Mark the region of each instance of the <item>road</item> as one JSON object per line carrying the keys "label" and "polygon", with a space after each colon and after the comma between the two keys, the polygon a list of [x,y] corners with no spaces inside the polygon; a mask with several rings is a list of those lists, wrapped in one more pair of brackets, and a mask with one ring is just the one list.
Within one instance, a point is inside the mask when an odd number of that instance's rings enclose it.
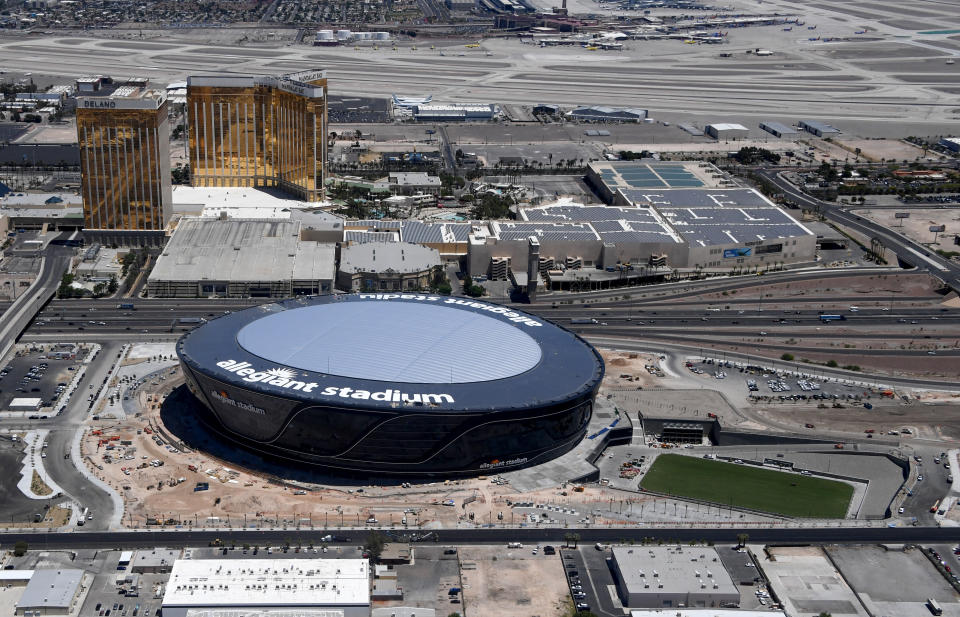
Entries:
{"label": "road", "polygon": [[[960,528],[906,527],[811,527],[723,528],[638,528],[623,529],[587,528],[575,530],[583,543],[629,541],[650,538],[682,542],[707,540],[717,543],[735,543],[739,534],[747,534],[751,543],[953,543],[960,541]],[[121,547],[131,549],[160,546],[177,547],[205,545],[215,540],[225,542],[271,544],[319,542],[324,535],[333,534],[337,543],[362,544],[370,533],[369,529],[352,530],[288,529],[287,530],[189,531],[184,530],[112,532],[95,531],[38,533],[0,533],[0,541],[5,547],[22,540],[36,550],[52,549]],[[508,541],[562,543],[571,530],[566,528],[510,529],[452,529],[409,532],[382,530],[384,534],[397,540],[410,539],[409,535],[426,535],[430,541],[453,544],[504,543]]]}
{"label": "road", "polygon": [[[42,264],[40,273],[31,286],[13,304],[9,305],[0,319],[0,358],[4,357],[17,339],[44,304],[52,298],[75,250],[62,244],[70,235],[65,233],[54,238],[42,252]],[[7,250],[12,257],[22,253],[36,254],[36,249],[20,250]]]}
{"label": "road", "polygon": [[891,229],[850,212],[834,203],[823,201],[808,195],[782,177],[779,172],[771,170],[762,170],[758,173],[777,186],[789,198],[805,208],[818,211],[828,220],[845,226],[870,238],[878,238],[888,250],[893,252],[902,261],[941,278],[955,290],[960,290],[960,264],[941,257],[926,247],[903,236]]}

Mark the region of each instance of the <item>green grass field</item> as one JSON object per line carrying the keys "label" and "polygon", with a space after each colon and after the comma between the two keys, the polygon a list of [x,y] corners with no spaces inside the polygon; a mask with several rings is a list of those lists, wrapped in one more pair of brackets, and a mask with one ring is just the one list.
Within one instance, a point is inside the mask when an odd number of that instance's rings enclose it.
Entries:
{"label": "green grass field", "polygon": [[643,489],[665,494],[696,499],[795,517],[822,518],[841,518],[845,516],[853,493],[853,486],[841,482],[760,468],[674,454],[661,454],[656,459],[641,483]]}

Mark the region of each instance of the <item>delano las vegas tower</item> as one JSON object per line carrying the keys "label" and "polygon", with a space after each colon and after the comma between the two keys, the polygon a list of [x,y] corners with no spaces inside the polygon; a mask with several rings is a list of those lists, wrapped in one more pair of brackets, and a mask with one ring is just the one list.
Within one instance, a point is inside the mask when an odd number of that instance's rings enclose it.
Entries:
{"label": "delano las vegas tower", "polygon": [[322,201],[327,160],[327,83],[324,71],[313,70],[279,76],[206,75],[188,77],[187,110],[189,121],[189,153],[193,186],[200,187],[276,187],[304,201]]}
{"label": "delano las vegas tower", "polygon": [[167,101],[164,92],[148,88],[147,80],[132,80],[118,85],[104,78],[88,78],[79,81],[85,86],[77,100],[77,126],[80,155],[85,233],[107,233],[118,238],[136,238],[162,234],[171,213],[169,134]]}

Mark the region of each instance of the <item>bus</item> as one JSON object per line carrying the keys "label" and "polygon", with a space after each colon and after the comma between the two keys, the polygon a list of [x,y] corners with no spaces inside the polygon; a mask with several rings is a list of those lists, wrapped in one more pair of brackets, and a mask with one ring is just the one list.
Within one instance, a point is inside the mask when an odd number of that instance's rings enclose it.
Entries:
{"label": "bus", "polygon": [[942,609],[935,599],[931,598],[927,598],[926,605],[933,615],[939,616],[943,613]]}
{"label": "bus", "polygon": [[931,514],[932,513],[937,513],[940,504],[940,500],[938,499],[933,505],[930,509]]}
{"label": "bus", "polygon": [[846,317],[844,315],[836,314],[824,314],[820,316],[820,320],[823,322],[835,321],[839,321],[846,320]]}
{"label": "bus", "polygon": [[594,318],[575,318],[571,320],[571,324],[599,324],[598,320]]}

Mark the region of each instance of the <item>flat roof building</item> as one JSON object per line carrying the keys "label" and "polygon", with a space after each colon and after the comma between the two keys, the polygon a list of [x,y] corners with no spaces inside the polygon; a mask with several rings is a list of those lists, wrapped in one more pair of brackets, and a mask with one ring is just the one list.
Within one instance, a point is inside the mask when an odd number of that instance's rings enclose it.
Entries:
{"label": "flat roof building", "polygon": [[718,123],[714,124],[708,124],[705,128],[706,135],[718,140],[731,139],[742,139],[747,137],[749,133],[749,129],[740,124],[728,123]]}
{"label": "flat roof building", "polygon": [[938,144],[954,152],[960,152],[960,138],[954,137],[943,137]]}
{"label": "flat roof building", "polygon": [[184,617],[210,612],[233,611],[246,615],[283,611],[291,611],[309,615],[316,611],[326,611],[346,617],[370,617],[370,581],[367,559],[259,559],[193,560],[176,560],[165,589],[162,605],[162,617]]}
{"label": "flat roof building", "polygon": [[296,220],[218,219],[184,218],[179,223],[152,270],[147,287],[150,297],[285,297],[296,295],[329,293],[335,280],[335,244],[301,241],[300,234],[302,223]]}
{"label": "flat roof building", "polygon": [[632,108],[623,108],[603,106],[588,106],[584,107],[578,107],[565,114],[567,118],[584,122],[640,122],[647,118],[648,111],[644,109]]}
{"label": "flat roof building", "polygon": [[77,132],[80,151],[81,193],[83,200],[84,228],[96,234],[96,230],[111,231],[111,239],[126,236],[134,243],[142,243],[146,231],[161,236],[171,215],[171,196],[168,110],[165,92],[147,88],[143,80],[128,84],[86,92],[77,98]]}
{"label": "flat roof building", "polygon": [[306,201],[315,202],[323,199],[327,162],[327,78],[323,70],[308,70],[279,76],[246,76],[230,74],[190,76],[187,81],[187,113],[189,117],[189,152],[192,185],[207,187],[277,187]]}
{"label": "flat roof building", "polygon": [[429,288],[432,270],[442,264],[438,250],[406,242],[369,242],[347,246],[341,249],[340,265],[337,277],[337,287],[345,291],[390,291],[423,290]]}
{"label": "flat roof building", "polygon": [[800,134],[798,130],[790,126],[774,121],[764,121],[759,124],[759,127],[763,130],[779,138],[786,137],[793,137]]}
{"label": "flat roof building", "polygon": [[84,571],[79,569],[37,569],[33,574],[16,606],[15,615],[66,615],[72,612],[83,588]]}
{"label": "flat roof building", "polygon": [[650,189],[719,187],[725,180],[725,175],[714,165],[704,162],[682,161],[671,161],[667,162],[646,159],[638,161],[596,161],[588,164],[587,181],[607,204],[615,204],[616,193],[618,189]]}
{"label": "flat roof building", "polygon": [[819,137],[830,136],[838,134],[842,131],[828,124],[822,122],[810,120],[801,120],[798,124],[800,128]]}
{"label": "flat roof building", "polygon": [[130,562],[130,568],[133,573],[142,574],[168,573],[172,571],[173,564],[180,556],[182,550],[176,549],[171,549],[158,547],[153,549],[137,551]]}
{"label": "flat roof building", "polygon": [[723,565],[716,550],[710,547],[653,546],[647,547],[614,547],[613,552],[613,567],[616,584],[624,605],[631,608],[710,608],[725,605],[739,605],[740,595],[738,588]]}

